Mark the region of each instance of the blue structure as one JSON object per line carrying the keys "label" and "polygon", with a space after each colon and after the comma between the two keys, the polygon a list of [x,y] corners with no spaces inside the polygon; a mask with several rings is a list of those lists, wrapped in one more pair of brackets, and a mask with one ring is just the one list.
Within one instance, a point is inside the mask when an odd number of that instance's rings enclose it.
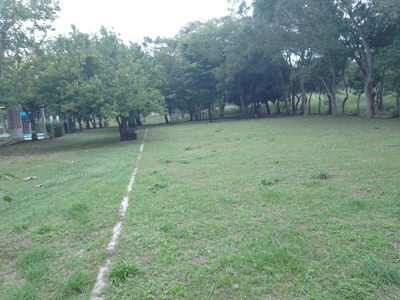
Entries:
{"label": "blue structure", "polygon": [[[25,140],[31,140],[32,138],[32,134],[31,125],[29,121],[28,115],[24,111],[20,111],[20,116],[22,124],[23,138]],[[44,117],[44,112],[38,111],[37,110],[36,114],[39,120],[40,121],[36,124],[37,128],[37,133],[38,139],[42,139],[46,138],[45,122]]]}

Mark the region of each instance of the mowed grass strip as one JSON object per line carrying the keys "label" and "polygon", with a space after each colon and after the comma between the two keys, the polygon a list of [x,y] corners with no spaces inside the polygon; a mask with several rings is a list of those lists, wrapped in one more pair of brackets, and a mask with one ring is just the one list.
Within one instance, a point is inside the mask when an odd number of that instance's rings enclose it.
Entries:
{"label": "mowed grass strip", "polygon": [[130,204],[109,276],[109,284],[104,292],[105,299],[397,299],[400,292],[399,252],[400,248],[400,147],[399,120],[316,117],[298,117],[204,123],[151,128],[148,137],[131,197]]}
{"label": "mowed grass strip", "polygon": [[[117,127],[99,130],[93,130],[66,136],[58,139],[35,142],[28,142],[0,148],[0,172],[14,174],[19,180],[0,181],[0,187],[6,190],[15,200],[9,204],[3,201],[0,205],[0,299],[88,299],[99,269],[108,255],[106,248],[112,234],[112,229],[118,219],[119,206],[124,195],[140,148],[140,141],[119,143],[119,135]],[[34,180],[22,181],[26,177],[38,177]],[[143,138],[143,132],[139,131],[139,139]]]}

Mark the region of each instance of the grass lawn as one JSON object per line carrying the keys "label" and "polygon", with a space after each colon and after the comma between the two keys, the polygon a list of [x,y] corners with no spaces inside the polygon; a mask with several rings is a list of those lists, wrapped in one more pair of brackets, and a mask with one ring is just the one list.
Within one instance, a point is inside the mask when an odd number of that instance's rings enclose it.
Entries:
{"label": "grass lawn", "polygon": [[139,150],[144,128],[138,131],[138,141],[119,143],[117,128],[84,132],[54,140],[20,144],[0,149],[0,173],[12,173],[19,177],[38,176],[34,181],[1,181],[0,186],[8,189],[15,200],[10,204],[0,202],[0,299],[88,299],[99,268],[109,256],[113,260],[108,275],[109,283],[103,293],[105,299],[400,299],[400,120],[316,117],[312,116],[245,120],[168,126],[150,126],[145,146],[116,251],[110,255],[106,249]]}

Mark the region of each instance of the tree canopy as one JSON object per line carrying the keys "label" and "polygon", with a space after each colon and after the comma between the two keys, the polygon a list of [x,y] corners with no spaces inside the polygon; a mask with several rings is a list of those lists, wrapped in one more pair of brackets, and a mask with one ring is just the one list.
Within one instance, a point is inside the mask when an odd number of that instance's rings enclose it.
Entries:
{"label": "tree canopy", "polygon": [[46,35],[59,10],[57,1],[48,0],[34,1],[1,1],[0,28],[0,104],[19,103],[30,118],[31,125],[35,127],[35,111],[44,106],[52,113],[60,115],[72,126],[77,122],[79,129],[102,126],[106,119],[115,118],[119,126],[121,140],[128,139],[133,129],[141,124],[141,117],[154,112],[165,114],[166,122],[176,109],[189,114],[191,120],[199,120],[206,117],[211,121],[215,116],[223,117],[226,103],[236,104],[242,116],[272,114],[270,104],[274,104],[275,113],[298,114],[308,115],[311,111],[309,106],[312,93],[326,94],[330,115],[338,116],[340,112],[337,94],[340,89],[345,89],[347,97],[341,102],[343,115],[349,93],[365,95],[366,117],[373,117],[378,109],[383,107],[383,91],[395,93],[400,100],[398,77],[400,11],[394,0],[367,1],[355,0],[259,0],[247,1],[231,0],[233,15],[203,22],[193,21],[180,30],[175,37],[145,38],[142,45],[124,43],[117,34],[105,28],[94,34],[83,33],[73,25],[69,34],[47,40]]}

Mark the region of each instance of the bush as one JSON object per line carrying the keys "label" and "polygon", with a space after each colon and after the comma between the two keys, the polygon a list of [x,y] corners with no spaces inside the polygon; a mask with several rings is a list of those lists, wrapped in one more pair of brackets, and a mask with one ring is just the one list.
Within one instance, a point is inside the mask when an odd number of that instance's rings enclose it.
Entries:
{"label": "bush", "polygon": [[60,137],[64,135],[63,123],[59,121],[53,121],[52,123],[48,122],[46,124],[46,129],[48,133],[50,138],[56,138]]}

